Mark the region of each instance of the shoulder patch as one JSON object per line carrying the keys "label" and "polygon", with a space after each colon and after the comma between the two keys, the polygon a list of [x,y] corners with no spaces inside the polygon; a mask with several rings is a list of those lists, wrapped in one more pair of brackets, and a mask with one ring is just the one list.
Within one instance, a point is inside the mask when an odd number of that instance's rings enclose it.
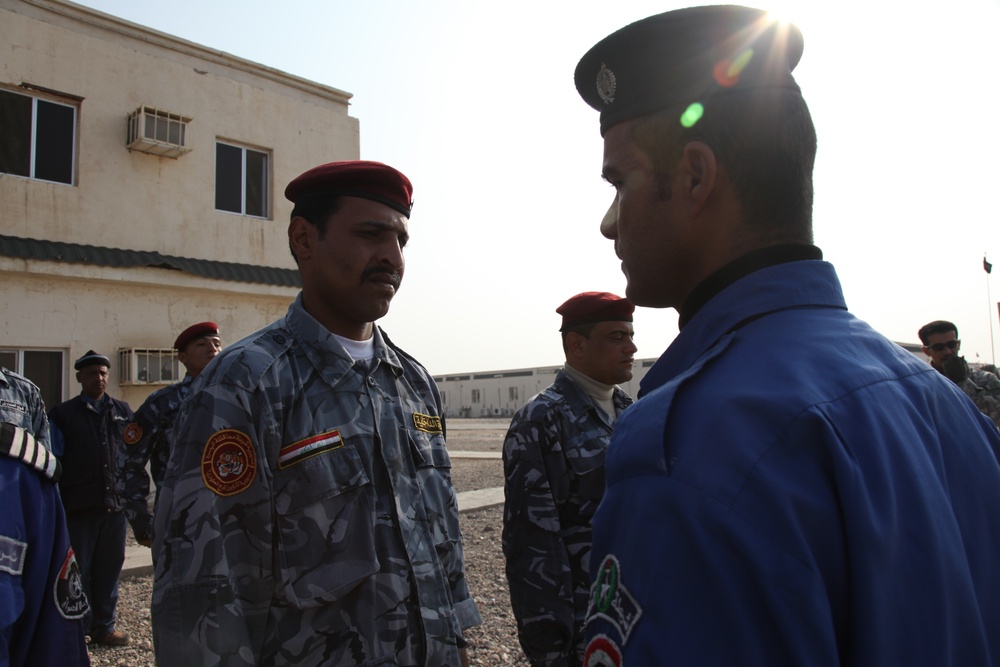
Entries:
{"label": "shoulder patch", "polygon": [[235,495],[247,489],[254,479],[257,467],[255,452],[251,439],[246,433],[233,429],[224,429],[213,434],[206,443],[202,459],[202,475],[205,485],[219,496]]}
{"label": "shoulder patch", "polygon": [[26,414],[28,409],[25,404],[9,399],[0,399],[0,408],[11,410],[22,414]]}
{"label": "shoulder patch", "polygon": [[37,442],[33,435],[24,429],[8,423],[0,423],[0,454],[5,454],[22,461],[38,470],[56,483],[61,474],[61,464],[51,452],[43,445]]}
{"label": "shoulder patch", "polygon": [[66,619],[81,619],[89,610],[89,603],[83,590],[81,574],[72,548],[68,548],[64,563],[54,584],[53,591],[54,600],[60,614]]}
{"label": "shoulder patch", "polygon": [[440,417],[436,416],[427,415],[419,413],[414,413],[413,416],[414,427],[418,430],[434,434],[439,434],[443,433],[442,421]]}
{"label": "shoulder patch", "polygon": [[[635,599],[621,581],[621,566],[616,556],[609,554],[603,559],[591,589],[591,596],[587,615],[588,623],[595,618],[600,618],[610,622],[621,637],[623,646],[627,642],[629,636],[642,615],[642,610]],[[604,663],[594,663],[600,665]]]}
{"label": "shoulder patch", "polygon": [[128,445],[134,445],[142,438],[143,430],[141,426],[133,420],[125,429],[123,433],[123,441]]}
{"label": "shoulder patch", "polygon": [[279,469],[285,469],[311,457],[343,446],[343,440],[338,430],[332,430],[299,441],[286,446],[279,451],[278,464]]}
{"label": "shoulder patch", "polygon": [[4,536],[0,536],[0,570],[16,576],[22,575],[27,548],[27,543]]}

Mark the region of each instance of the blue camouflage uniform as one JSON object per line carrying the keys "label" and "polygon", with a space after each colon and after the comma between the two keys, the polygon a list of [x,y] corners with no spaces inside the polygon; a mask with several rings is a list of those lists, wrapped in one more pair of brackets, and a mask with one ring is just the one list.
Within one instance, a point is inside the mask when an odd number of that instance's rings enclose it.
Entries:
{"label": "blue camouflage uniform", "polygon": [[988,417],[1000,428],[1000,379],[992,373],[979,369],[969,368],[967,377],[957,384],[973,401],[983,414]]}
{"label": "blue camouflage uniform", "polygon": [[4,368],[0,370],[0,566],[0,666],[90,665],[84,637],[83,617],[88,608],[78,568],[66,529],[65,515],[56,484],[62,467],[48,449],[48,423],[37,387],[27,379]]}
{"label": "blue camouflage uniform", "polygon": [[1000,659],[1000,434],[952,382],[848,313],[833,266],[815,259],[765,266],[730,283],[698,310],[641,383],[640,399],[618,420],[607,457],[607,493],[595,517],[591,567],[595,579],[587,628],[589,665],[760,665],[861,666],[908,665],[996,665]]}
{"label": "blue camouflage uniform", "polygon": [[303,309],[300,294],[284,318],[226,349],[195,381],[174,434],[174,448],[155,518],[153,550],[157,554],[152,613],[158,664],[293,665],[396,665],[403,667],[459,665],[463,630],[481,621],[466,584],[456,497],[451,481],[438,389],[425,369],[393,345],[376,326],[374,336],[374,360],[354,363],[335,338]]}
{"label": "blue camouflage uniform", "polygon": [[120,466],[119,483],[124,505],[124,511],[137,540],[147,540],[151,538],[152,518],[148,506],[148,497],[150,490],[150,476],[145,469],[148,461],[158,500],[170,453],[170,436],[173,425],[184,399],[188,396],[193,378],[188,374],[182,381],[163,388],[151,394],[134,414],[134,420],[127,426],[123,435],[124,446],[120,451]]}
{"label": "blue camouflage uniform", "polygon": [[[604,462],[613,422],[564,370],[560,370],[553,383],[516,412],[504,441],[505,500],[502,542],[512,605],[521,645],[533,665],[552,667],[581,665],[584,644],[583,629],[590,589],[589,563],[591,540],[591,520],[604,492]],[[616,386],[612,397],[617,417],[632,401],[624,392]]]}

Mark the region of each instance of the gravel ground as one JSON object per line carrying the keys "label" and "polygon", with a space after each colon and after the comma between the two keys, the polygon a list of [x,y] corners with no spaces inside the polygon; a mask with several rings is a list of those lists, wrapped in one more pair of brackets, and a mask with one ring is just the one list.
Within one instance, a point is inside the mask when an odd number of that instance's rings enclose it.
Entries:
{"label": "gravel ground", "polygon": [[[461,513],[468,582],[484,624],[468,631],[470,663],[478,667],[493,667],[504,666],[528,667],[517,641],[515,624],[511,610],[500,545],[502,518],[502,507],[495,507]],[[132,643],[128,647],[115,648],[95,646],[89,650],[94,667],[156,667],[153,657],[149,605],[152,592],[152,576],[122,579],[120,586],[117,627],[132,636]],[[507,422],[502,420],[453,420],[448,423],[448,443],[451,450],[500,452]],[[454,459],[451,472],[457,492],[503,486],[503,471],[500,459]],[[129,545],[134,544],[129,533]]]}

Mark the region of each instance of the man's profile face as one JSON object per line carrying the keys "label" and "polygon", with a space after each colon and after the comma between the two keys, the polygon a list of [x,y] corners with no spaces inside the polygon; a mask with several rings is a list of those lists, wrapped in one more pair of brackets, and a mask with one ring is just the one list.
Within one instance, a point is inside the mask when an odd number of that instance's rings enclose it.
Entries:
{"label": "man's profile face", "polygon": [[688,248],[670,194],[670,181],[659,181],[651,160],[632,140],[631,131],[634,121],[626,121],[608,129],[604,139],[604,158],[602,175],[615,189],[614,199],[601,225],[602,234],[615,242],[616,253],[622,261],[622,270],[628,280],[626,296],[635,305],[651,307],[678,307],[686,294],[684,290],[685,258]]}
{"label": "man's profile face", "polygon": [[307,311],[331,332],[351,338],[367,325],[384,316],[401,283],[405,265],[403,250],[409,238],[407,217],[389,206],[371,200],[345,196],[342,205],[328,219],[322,239],[316,227],[299,218],[307,226],[302,228],[307,237],[307,246],[296,246],[303,286],[303,298]]}
{"label": "man's profile face", "polygon": [[961,342],[957,338],[957,331],[950,331],[928,335],[928,344],[922,347],[923,352],[930,357],[932,366],[941,371],[943,362],[953,356],[959,354]]}
{"label": "man's profile face", "polygon": [[106,389],[108,378],[108,367],[100,364],[87,366],[77,371],[76,378],[81,385],[82,391],[85,395],[93,399],[100,399],[104,394]]}
{"label": "man's profile face", "polygon": [[580,353],[572,365],[586,375],[604,384],[613,385],[628,382],[633,376],[634,353],[638,350],[633,341],[634,332],[632,322],[607,321],[596,323],[587,339],[580,336]]}
{"label": "man's profile face", "polygon": [[190,375],[197,376],[222,349],[220,336],[215,335],[201,337],[187,344],[183,351],[178,352],[178,360],[183,364]]}

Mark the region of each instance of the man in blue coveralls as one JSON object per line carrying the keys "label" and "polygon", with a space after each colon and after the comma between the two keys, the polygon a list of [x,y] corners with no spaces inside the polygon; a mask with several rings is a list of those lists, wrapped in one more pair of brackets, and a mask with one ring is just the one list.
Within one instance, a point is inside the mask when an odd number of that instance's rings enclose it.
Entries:
{"label": "man in blue coveralls", "polygon": [[576,66],[576,89],[599,116],[604,143],[603,173],[617,194],[600,227],[621,259],[631,303],[679,310],[680,333],[641,382],[639,399],[617,422],[606,460],[607,491],[593,521],[592,574],[585,665],[661,665],[1000,665],[1000,434],[952,382],[848,313],[836,273],[811,241],[815,129],[792,72],[804,52],[800,30],[752,8],[717,6],[684,9],[644,19],[605,37]]}

